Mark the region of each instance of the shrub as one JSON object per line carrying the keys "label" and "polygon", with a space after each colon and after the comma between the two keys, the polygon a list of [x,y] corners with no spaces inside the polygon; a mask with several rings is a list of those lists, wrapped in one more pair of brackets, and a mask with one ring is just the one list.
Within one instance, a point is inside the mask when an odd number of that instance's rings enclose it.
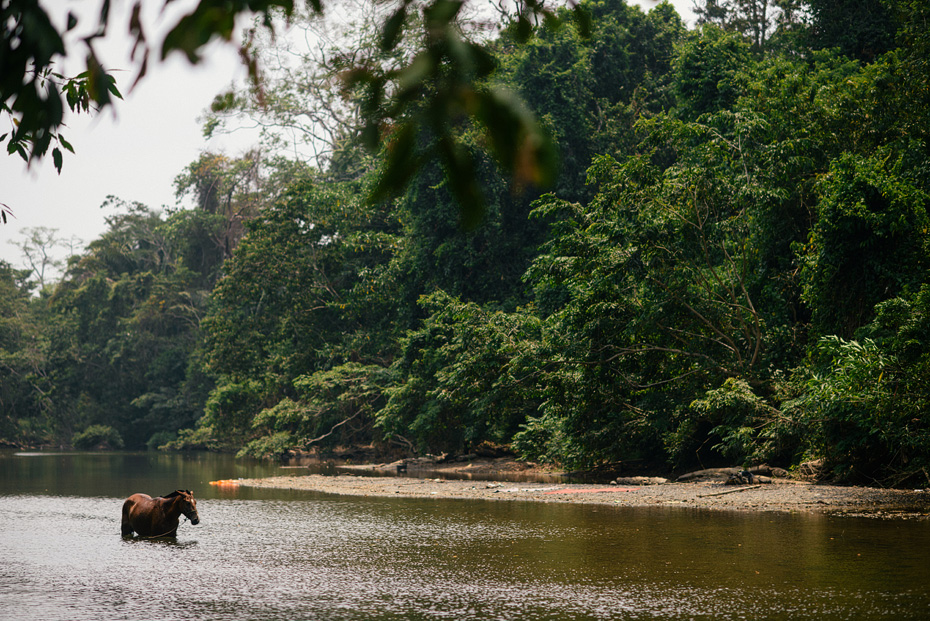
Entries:
{"label": "shrub", "polygon": [[894,407],[894,386],[892,379],[897,363],[894,358],[883,351],[876,342],[868,338],[861,341],[847,340],[834,336],[820,338],[809,363],[808,373],[798,373],[801,396],[786,404],[786,410],[799,421],[805,430],[804,439],[811,457],[822,458],[837,480],[870,480],[887,476],[897,468],[896,462],[903,446],[908,444],[909,429]]}
{"label": "shrub", "polygon": [[72,437],[72,444],[75,448],[84,450],[95,449],[118,449],[123,448],[124,444],[119,432],[108,425],[90,425],[83,431],[76,434]]}
{"label": "shrub", "polygon": [[165,431],[160,431],[155,433],[147,440],[146,445],[147,450],[156,450],[161,449],[166,445],[175,440],[177,436],[176,433]]}
{"label": "shrub", "polygon": [[710,440],[718,442],[711,448],[735,465],[759,463],[767,460],[773,452],[767,432],[771,430],[777,419],[778,411],[757,395],[745,379],[727,378],[721,387],[707,391],[703,398],[691,402],[691,409],[697,414],[698,420],[713,426],[710,430]]}
{"label": "shrub", "polygon": [[219,441],[212,426],[203,426],[196,429],[179,429],[177,438],[159,446],[159,450],[170,451],[194,451],[199,450],[218,451],[232,448],[231,443]]}
{"label": "shrub", "polygon": [[514,435],[512,445],[514,450],[519,454],[521,459],[536,461],[549,464],[562,464],[569,460],[566,451],[568,444],[563,428],[562,421],[552,416],[545,415],[538,417],[528,417],[527,423],[521,426],[521,430]]}

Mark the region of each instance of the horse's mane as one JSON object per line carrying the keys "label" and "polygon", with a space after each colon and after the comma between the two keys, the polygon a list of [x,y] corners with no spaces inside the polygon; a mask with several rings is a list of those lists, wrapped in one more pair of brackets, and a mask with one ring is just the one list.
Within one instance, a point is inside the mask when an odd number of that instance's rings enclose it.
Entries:
{"label": "horse's mane", "polygon": [[167,495],[161,497],[164,498],[172,498],[180,495],[183,493],[191,494],[192,492],[189,490],[176,490]]}

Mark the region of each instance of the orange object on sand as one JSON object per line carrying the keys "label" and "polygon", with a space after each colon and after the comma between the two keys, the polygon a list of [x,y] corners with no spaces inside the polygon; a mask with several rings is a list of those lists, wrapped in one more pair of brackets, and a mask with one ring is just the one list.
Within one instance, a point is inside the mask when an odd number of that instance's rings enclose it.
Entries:
{"label": "orange object on sand", "polygon": [[222,487],[238,487],[240,483],[236,480],[218,480],[209,482],[210,485]]}

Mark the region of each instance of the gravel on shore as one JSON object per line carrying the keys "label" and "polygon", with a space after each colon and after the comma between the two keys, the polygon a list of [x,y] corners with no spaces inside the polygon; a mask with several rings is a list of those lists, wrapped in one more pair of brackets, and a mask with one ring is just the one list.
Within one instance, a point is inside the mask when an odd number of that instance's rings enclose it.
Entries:
{"label": "gravel on shore", "polygon": [[237,484],[248,487],[302,490],[331,494],[358,496],[568,503],[640,507],[687,507],[710,510],[796,512],[899,519],[930,519],[930,490],[904,490],[822,485],[783,481],[754,485],[724,485],[722,481],[707,481],[650,485],[563,484],[555,483],[517,483],[488,480],[456,480],[402,477],[379,477],[344,474],[334,476],[309,475],[239,480]]}

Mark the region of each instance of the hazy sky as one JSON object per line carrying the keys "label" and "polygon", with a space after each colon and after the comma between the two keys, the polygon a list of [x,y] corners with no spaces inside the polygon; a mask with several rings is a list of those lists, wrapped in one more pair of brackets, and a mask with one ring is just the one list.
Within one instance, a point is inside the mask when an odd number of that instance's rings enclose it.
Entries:
{"label": "hazy sky", "polygon": [[[233,46],[213,44],[204,63],[193,67],[179,54],[163,63],[150,63],[149,72],[131,93],[128,88],[134,77],[128,58],[130,46],[128,39],[113,36],[118,29],[122,33],[128,20],[114,16],[108,37],[96,50],[108,67],[126,67],[114,75],[125,99],[95,117],[88,115],[70,115],[61,132],[74,147],[75,155],[65,151],[61,175],[57,174],[50,157],[29,167],[19,157],[0,152],[0,203],[5,203],[13,212],[6,225],[0,224],[0,258],[20,264],[20,250],[8,242],[22,237],[24,229],[41,226],[58,229],[61,238],[77,237],[87,243],[105,230],[104,218],[109,212],[101,207],[108,194],[156,207],[174,204],[173,178],[203,150],[222,148],[223,144],[206,144],[197,119],[209,105],[214,95],[245,75]],[[64,0],[55,0],[43,3],[52,16],[61,18],[80,4]],[[77,43],[68,46],[78,57],[83,56],[83,47]],[[226,145],[234,153],[244,145]],[[123,9],[127,2],[113,2],[115,7]],[[9,130],[0,126],[0,135]],[[99,6],[99,1],[83,5]],[[159,23],[156,15],[151,23]]]}
{"label": "hazy sky", "polygon": [[[205,142],[198,120],[215,95],[246,76],[233,45],[213,44],[203,63],[193,67],[178,54],[163,63],[151,64],[147,75],[131,93],[127,91],[133,77],[131,70],[115,74],[125,99],[95,118],[85,115],[70,116],[62,133],[75,149],[75,154],[65,152],[63,169],[59,176],[50,159],[28,167],[19,157],[0,152],[0,201],[14,211],[6,225],[0,224],[0,258],[20,266],[20,250],[8,241],[22,239],[24,229],[41,226],[56,229],[62,239],[75,237],[87,244],[106,229],[104,217],[113,213],[113,208],[100,208],[109,194],[156,208],[175,205],[173,179],[204,150],[221,151],[233,156],[247,148],[250,139],[245,135],[222,137]],[[114,36],[116,30],[122,31],[127,19],[115,18],[110,36],[97,51],[109,67],[128,67],[129,42]],[[67,0],[44,1],[50,13],[59,13],[61,18],[80,4]],[[673,4],[686,19],[690,19],[691,0],[673,0]],[[657,4],[650,0],[632,1],[647,9]],[[114,2],[114,13],[127,2]],[[79,44],[68,48],[82,52]],[[0,135],[9,130],[0,126]]]}

